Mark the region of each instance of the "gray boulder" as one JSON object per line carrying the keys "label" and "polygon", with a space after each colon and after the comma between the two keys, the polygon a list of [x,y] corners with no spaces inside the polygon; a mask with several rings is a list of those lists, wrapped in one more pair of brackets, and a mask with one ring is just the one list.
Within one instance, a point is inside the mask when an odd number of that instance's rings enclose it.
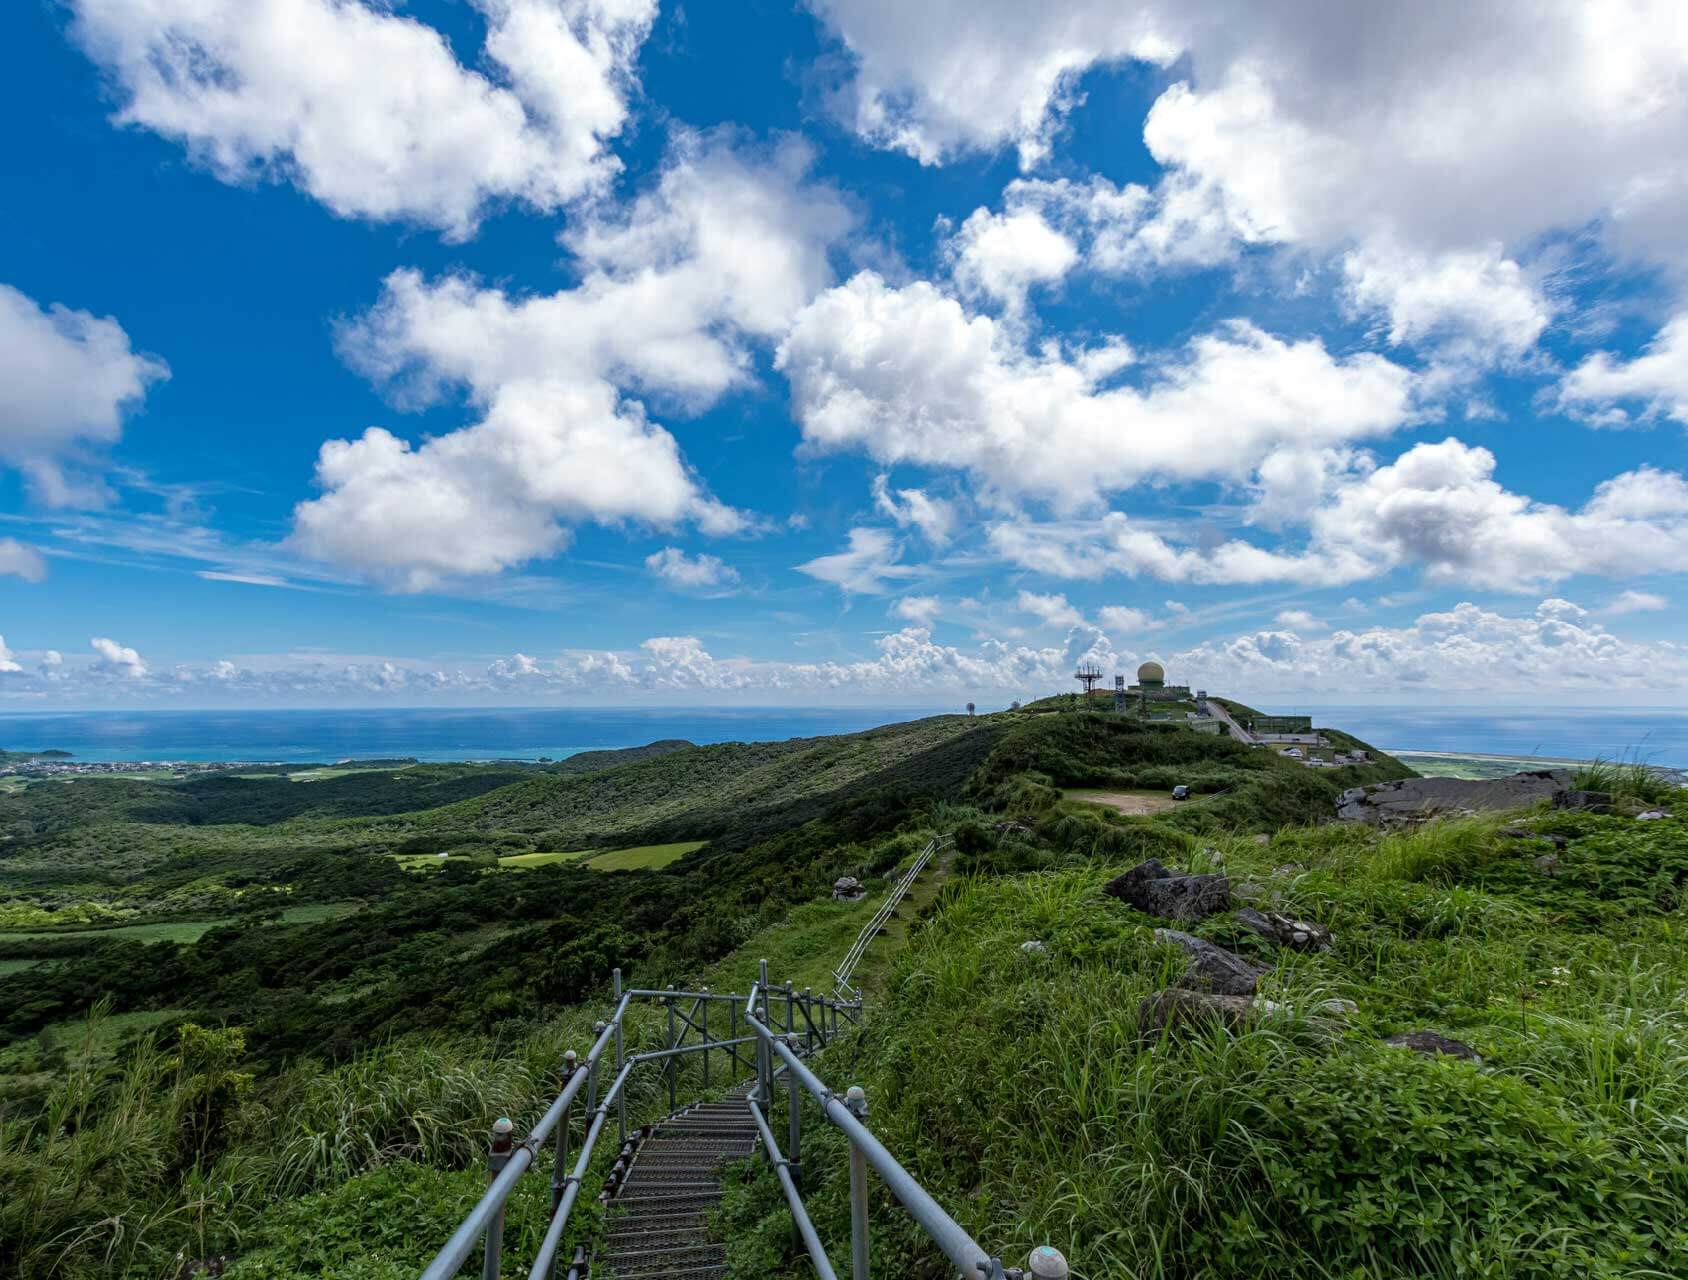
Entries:
{"label": "gray boulder", "polygon": [[1563,870],[1561,858],[1557,851],[1536,857],[1533,861],[1535,868],[1542,874],[1550,878],[1556,878],[1561,875]]}
{"label": "gray boulder", "polygon": [[1227,876],[1215,874],[1189,875],[1166,867],[1157,860],[1149,859],[1109,882],[1103,891],[1148,914],[1183,921],[1200,920],[1230,907],[1230,882]]}
{"label": "gray boulder", "polygon": [[1181,1031],[1195,1031],[1199,1033],[1216,1024],[1234,1031],[1245,1030],[1261,1012],[1250,997],[1202,993],[1179,986],[1157,992],[1139,1003],[1139,1034],[1148,1041]]}
{"label": "gray boulder", "polygon": [[1636,820],[1660,820],[1669,818],[1670,814],[1663,810],[1657,809],[1642,812],[1636,815]]}
{"label": "gray boulder", "polygon": [[866,895],[866,888],[855,877],[843,876],[838,879],[833,886],[832,894],[833,900],[846,901],[858,901]]}
{"label": "gray boulder", "polygon": [[1157,942],[1174,944],[1183,949],[1189,959],[1189,966],[1176,985],[1184,988],[1226,995],[1249,996],[1254,994],[1260,978],[1270,972],[1270,968],[1258,965],[1204,940],[1176,930],[1156,929],[1153,936]]}
{"label": "gray boulder", "polygon": [[1482,1062],[1481,1056],[1465,1043],[1429,1030],[1417,1030],[1388,1037],[1382,1042],[1387,1046],[1409,1050],[1430,1056],[1447,1055],[1478,1063]]}
{"label": "gray boulder", "polygon": [[1610,793],[1588,790],[1567,790],[1553,796],[1553,804],[1556,809],[1578,810],[1598,814],[1610,814],[1613,810],[1613,798]]}
{"label": "gray boulder", "polygon": [[1296,919],[1274,911],[1260,911],[1253,908],[1243,908],[1236,913],[1237,922],[1277,945],[1300,950],[1320,951],[1329,949],[1332,943],[1331,932],[1322,926]]}

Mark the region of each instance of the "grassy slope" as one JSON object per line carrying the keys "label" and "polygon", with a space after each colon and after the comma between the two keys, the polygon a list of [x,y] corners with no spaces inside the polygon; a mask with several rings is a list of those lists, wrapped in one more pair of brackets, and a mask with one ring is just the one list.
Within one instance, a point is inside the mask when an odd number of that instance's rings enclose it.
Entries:
{"label": "grassy slope", "polygon": [[[671,954],[646,957],[645,972],[683,975],[703,927],[750,940],[705,972],[712,987],[745,986],[759,955],[816,988],[878,900],[777,909],[759,934],[722,915],[753,910],[795,874],[817,889],[810,840],[790,824],[819,802],[858,816],[905,814],[903,833],[860,848],[855,873],[871,878],[912,854],[932,827],[960,832],[953,878],[930,924],[874,944],[867,977],[883,1000],[865,1037],[828,1053],[824,1078],[868,1085],[875,1129],[959,1218],[1012,1262],[1044,1239],[1066,1248],[1078,1275],[1364,1277],[1673,1274],[1637,1231],[1680,1232],[1686,1188],[1681,884],[1688,878],[1688,844],[1681,825],[1559,818],[1573,842],[1562,878],[1544,881],[1529,861],[1546,846],[1500,839],[1482,822],[1384,840],[1343,827],[1280,831],[1269,850],[1218,830],[1222,819],[1244,833],[1326,815],[1336,771],[1317,774],[1195,735],[1100,729],[1087,717],[992,717],[889,764],[857,770],[825,753],[804,763],[815,783],[786,804],[785,831],[746,851],[763,813],[648,883],[735,885],[733,896],[668,921]],[[307,1064],[263,1085],[237,1149],[204,1180],[218,1206],[203,1220],[170,1207],[122,1210],[126,1240],[171,1252],[187,1221],[209,1221],[203,1251],[240,1239],[242,1280],[316,1273],[386,1280],[412,1274],[481,1186],[478,1139],[493,1114],[533,1115],[562,1046],[580,1044],[597,1007],[580,1004],[515,1039],[404,1039],[325,1074]],[[1135,1002],[1173,972],[1144,919],[1096,895],[1108,872],[1147,853],[1200,868],[1203,843],[1339,934],[1334,953],[1280,964],[1275,998],[1300,1006],[1332,994],[1356,999],[1360,1018],[1335,1033],[1290,1018],[1233,1041],[1143,1052],[1136,1041]],[[1187,806],[1200,840],[1162,820],[1126,819],[1063,801],[1045,782],[1123,786],[1162,770],[1200,774],[1209,796]],[[54,1193],[52,1178],[79,1168],[64,1149],[53,1160],[25,1157],[46,1193],[0,1210],[0,1238],[24,1211],[45,1216],[36,1240],[120,1210],[108,1173]],[[811,1126],[805,1148],[818,1219],[838,1259],[847,1255],[840,1145]],[[945,1272],[880,1192],[875,1204],[876,1271],[914,1277]],[[1383,1051],[1375,1037],[1422,1024],[1466,1037],[1491,1059],[1488,1070]],[[804,1275],[763,1185],[760,1217],[742,1224],[756,1274]],[[989,813],[937,806],[912,814],[890,797],[923,778],[953,785],[982,763],[971,794]],[[1220,921],[1197,929],[1243,952],[1256,944]],[[511,1234],[531,1248],[538,1216],[530,1205],[516,1212]],[[98,1236],[84,1250],[70,1274],[102,1274]],[[329,1189],[258,1217],[255,1208],[320,1186]],[[1030,830],[998,840],[991,823],[1011,814]],[[707,796],[675,822],[717,815]],[[0,1129],[0,1186],[14,1134]],[[524,941],[539,956],[574,938]],[[637,1107],[661,1108],[653,1086],[642,1084]]]}
{"label": "grassy slope", "polygon": [[815,796],[831,794],[961,736],[985,732],[979,719],[947,715],[848,735],[761,743],[730,743],[691,748],[587,778],[544,776],[418,817],[418,830],[531,833],[558,847],[600,845],[629,834],[691,838],[712,835]]}
{"label": "grassy slope", "polygon": [[[868,1088],[875,1131],[980,1239],[1017,1257],[1046,1240],[1065,1249],[1077,1275],[1148,1277],[1666,1276],[1688,1255],[1688,976],[1682,963],[1688,825],[1590,818],[1541,823],[1575,838],[1559,880],[1544,879],[1531,862],[1547,845],[1497,836],[1498,821],[1451,823],[1380,840],[1363,829],[1326,827],[1285,834],[1263,849],[1247,839],[1217,841],[1228,868],[1284,895],[1286,909],[1333,925],[1338,943],[1328,955],[1274,955],[1222,917],[1194,930],[1277,968],[1264,992],[1294,1011],[1336,996],[1356,1001],[1360,1014],[1343,1024],[1290,1013],[1234,1040],[1221,1035],[1153,1047],[1139,1040],[1137,1001],[1169,981],[1183,962],[1151,941],[1154,922],[1098,894],[1124,859],[957,886],[893,967],[884,1004],[838,1066]],[[817,1219],[836,1250],[847,1250],[848,1229],[838,1145],[817,1137],[809,1162],[823,1183]],[[1484,1067],[1385,1048],[1382,1036],[1425,1026],[1465,1039],[1486,1057]],[[895,1215],[883,1225],[899,1276],[944,1275],[931,1250]],[[1046,943],[1041,955],[1019,949],[1028,938]]]}

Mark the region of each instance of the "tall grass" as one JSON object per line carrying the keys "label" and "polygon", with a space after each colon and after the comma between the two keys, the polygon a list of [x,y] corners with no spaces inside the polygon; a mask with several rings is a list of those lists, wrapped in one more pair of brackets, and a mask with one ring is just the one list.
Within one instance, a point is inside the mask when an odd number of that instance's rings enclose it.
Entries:
{"label": "tall grass", "polygon": [[1631,757],[1615,760],[1597,759],[1577,770],[1572,779],[1573,788],[1611,794],[1615,799],[1626,798],[1648,804],[1660,804],[1685,798],[1683,789],[1640,759]]}
{"label": "tall grass", "polygon": [[[1586,892],[1576,881],[1547,881],[1530,864],[1543,845],[1499,835],[1500,820],[1484,818],[1383,835],[1350,827],[1285,832],[1264,849],[1244,838],[1213,842],[1231,873],[1282,896],[1282,908],[1334,926],[1337,945],[1324,954],[1273,953],[1222,916],[1195,930],[1275,968],[1262,991],[1288,1010],[1237,1036],[1215,1029],[1172,1042],[1143,1041],[1137,1003],[1181,970],[1181,958],[1152,942],[1153,922],[1099,895],[1106,867],[1082,867],[956,884],[892,967],[883,1004],[855,1043],[830,1049],[819,1071],[833,1086],[865,1085],[875,1132],[984,1245],[1014,1263],[1039,1242],[1060,1246],[1080,1276],[1189,1280],[1248,1275],[1330,1280],[1678,1276],[1688,1251],[1688,984],[1681,913],[1634,899],[1611,899],[1588,925],[1552,905]],[[849,1242],[844,1145],[828,1131],[806,1145],[817,1224],[839,1259]],[[778,1205],[746,1195],[731,1227],[741,1259],[769,1275],[800,1276],[807,1265],[779,1248]],[[898,1276],[940,1277],[948,1265],[880,1192],[875,1202],[875,1254]],[[1688,845],[1682,826],[1586,818],[1589,852],[1568,854],[1572,865]],[[1458,1036],[1480,1050],[1482,1065],[1385,1048],[1383,1036],[1420,1027]],[[1359,1014],[1337,1021],[1317,1010],[1333,994],[1357,1001]],[[1624,843],[1652,826],[1647,846]]]}

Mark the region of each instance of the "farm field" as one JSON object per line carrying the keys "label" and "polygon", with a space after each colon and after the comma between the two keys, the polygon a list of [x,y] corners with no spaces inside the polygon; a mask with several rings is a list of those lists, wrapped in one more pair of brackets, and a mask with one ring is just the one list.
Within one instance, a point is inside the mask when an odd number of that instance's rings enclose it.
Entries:
{"label": "farm field", "polygon": [[684,841],[672,843],[638,846],[612,850],[590,856],[583,864],[596,871],[610,871],[661,868],[704,846],[705,841]]}

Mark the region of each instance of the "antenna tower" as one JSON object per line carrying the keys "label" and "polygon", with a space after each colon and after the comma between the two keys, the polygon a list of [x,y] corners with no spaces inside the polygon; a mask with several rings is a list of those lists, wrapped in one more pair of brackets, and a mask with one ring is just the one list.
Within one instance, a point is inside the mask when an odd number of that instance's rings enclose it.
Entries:
{"label": "antenna tower", "polygon": [[1103,677],[1102,670],[1091,664],[1083,664],[1076,670],[1074,678],[1083,685],[1086,705],[1090,704],[1093,691],[1095,686]]}

